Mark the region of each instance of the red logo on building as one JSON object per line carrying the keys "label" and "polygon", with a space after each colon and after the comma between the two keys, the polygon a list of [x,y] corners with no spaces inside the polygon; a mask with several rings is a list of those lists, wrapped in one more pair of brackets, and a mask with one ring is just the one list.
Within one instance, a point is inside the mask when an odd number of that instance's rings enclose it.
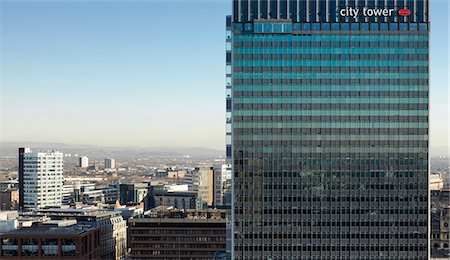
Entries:
{"label": "red logo on building", "polygon": [[405,8],[406,9],[400,9],[398,12],[399,15],[402,16],[408,16],[412,13],[411,12],[410,10]]}

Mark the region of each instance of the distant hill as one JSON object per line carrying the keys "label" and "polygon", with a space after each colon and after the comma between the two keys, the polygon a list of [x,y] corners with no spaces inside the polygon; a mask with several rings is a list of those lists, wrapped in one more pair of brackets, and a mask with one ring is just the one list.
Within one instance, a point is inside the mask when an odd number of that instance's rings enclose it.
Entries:
{"label": "distant hill", "polygon": [[104,157],[121,158],[164,157],[179,157],[188,155],[192,158],[216,158],[225,156],[225,152],[223,151],[208,148],[196,147],[138,147],[106,147],[86,145],[72,145],[61,143],[31,142],[0,142],[0,156],[10,156],[17,157],[17,149],[20,147],[29,147],[35,150],[39,149],[44,150],[54,149],[67,154],[73,154],[83,155],[94,158],[106,158]]}

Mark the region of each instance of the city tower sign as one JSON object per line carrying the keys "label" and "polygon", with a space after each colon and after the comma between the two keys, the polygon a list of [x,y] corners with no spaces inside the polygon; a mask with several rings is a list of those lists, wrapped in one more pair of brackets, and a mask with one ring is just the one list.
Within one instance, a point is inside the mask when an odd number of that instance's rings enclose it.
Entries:
{"label": "city tower sign", "polygon": [[[351,17],[355,19],[359,16],[366,17],[390,17],[395,13],[395,9],[393,8],[371,8],[365,7],[361,9],[359,8],[351,7],[347,7],[340,10],[339,14],[344,17]],[[411,14],[411,11],[408,9],[402,9],[397,12],[401,16],[407,16]]]}

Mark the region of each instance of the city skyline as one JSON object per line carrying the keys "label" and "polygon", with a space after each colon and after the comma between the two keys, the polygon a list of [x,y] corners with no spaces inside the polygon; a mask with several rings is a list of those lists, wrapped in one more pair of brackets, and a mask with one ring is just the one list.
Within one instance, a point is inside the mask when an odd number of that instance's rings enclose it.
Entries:
{"label": "city skyline", "polygon": [[[232,13],[230,1],[168,1],[108,2],[100,1],[92,3],[82,2],[15,2],[3,1],[0,5],[1,10],[2,54],[1,120],[0,141],[5,142],[32,141],[117,147],[196,146],[225,150],[225,103],[223,98],[225,81],[225,15]],[[433,1],[431,5],[432,20],[431,33],[431,125],[430,129],[431,154],[440,154],[448,151],[448,61],[448,3],[444,1]]]}

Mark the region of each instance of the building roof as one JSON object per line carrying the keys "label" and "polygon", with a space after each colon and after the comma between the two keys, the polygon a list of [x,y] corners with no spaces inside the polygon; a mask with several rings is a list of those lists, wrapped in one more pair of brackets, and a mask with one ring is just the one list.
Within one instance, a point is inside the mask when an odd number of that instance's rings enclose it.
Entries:
{"label": "building roof", "polygon": [[15,230],[10,231],[2,234],[0,236],[6,237],[13,236],[21,236],[19,237],[28,236],[50,237],[59,236],[80,236],[84,234],[92,231],[97,228],[87,225],[77,224],[72,226],[60,227],[48,227],[44,226],[38,227],[23,228]]}

